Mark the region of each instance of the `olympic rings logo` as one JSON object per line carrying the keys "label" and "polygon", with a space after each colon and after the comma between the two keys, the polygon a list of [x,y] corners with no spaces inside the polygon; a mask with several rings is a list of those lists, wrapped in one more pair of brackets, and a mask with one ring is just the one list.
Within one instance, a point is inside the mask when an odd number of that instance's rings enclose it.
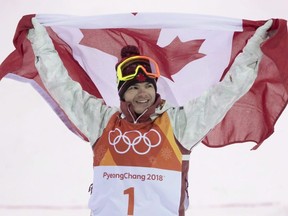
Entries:
{"label": "olympic rings logo", "polygon": [[[154,129],[149,130],[149,131],[142,134],[138,131],[137,130],[127,131],[122,134],[122,132],[120,129],[116,128],[115,130],[109,132],[109,134],[108,138],[109,144],[113,146],[115,151],[119,154],[124,154],[126,153],[132,148],[134,152],[138,154],[139,155],[144,155],[148,153],[151,149],[156,147],[160,145],[161,141],[161,137],[159,133]],[[147,150],[146,148],[145,151],[140,151],[135,148],[137,147],[135,146],[143,144],[147,146]],[[124,143],[127,147],[123,149],[125,150],[119,150],[119,147],[116,146],[120,144],[122,146],[124,145],[119,143]],[[151,139],[153,135],[153,141],[152,143]]]}

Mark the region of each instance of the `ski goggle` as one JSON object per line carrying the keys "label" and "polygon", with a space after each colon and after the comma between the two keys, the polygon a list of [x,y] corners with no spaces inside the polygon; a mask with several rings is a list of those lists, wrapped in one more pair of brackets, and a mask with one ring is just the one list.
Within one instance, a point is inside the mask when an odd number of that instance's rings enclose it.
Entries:
{"label": "ski goggle", "polygon": [[158,65],[153,59],[146,56],[133,56],[126,59],[117,66],[117,75],[118,83],[121,81],[127,81],[132,79],[136,77],[140,69],[150,78],[158,78],[160,75],[160,73]]}

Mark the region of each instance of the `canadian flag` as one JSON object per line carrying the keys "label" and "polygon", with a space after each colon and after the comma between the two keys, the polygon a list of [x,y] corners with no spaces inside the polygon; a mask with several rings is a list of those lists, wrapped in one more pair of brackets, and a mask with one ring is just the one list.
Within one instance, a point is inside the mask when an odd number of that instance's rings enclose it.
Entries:
{"label": "canadian flag", "polygon": [[[266,22],[266,20],[257,21],[236,19],[188,14],[131,13],[130,14],[101,15],[89,17],[58,15],[26,15],[20,20],[14,37],[15,51],[10,54],[0,66],[0,79],[6,76],[31,83],[43,96],[70,129],[84,139],[86,139],[69,120],[63,111],[46,91],[34,66],[34,55],[30,43],[26,38],[28,30],[33,27],[30,18],[35,17],[46,27],[53,42],[65,66],[73,79],[79,82],[85,91],[102,98],[109,106],[119,106],[119,98],[117,92],[115,65],[119,61],[121,48],[126,45],[136,45],[142,54],[153,58],[159,65],[161,76],[158,80],[158,91],[162,97],[174,105],[182,105],[203,93],[207,89],[221,80],[233,62],[237,54],[241,52],[247,41],[254,33],[257,28]],[[256,143],[255,150],[267,138],[273,133],[274,126],[286,105],[288,97],[288,45],[287,22],[282,19],[273,19],[273,25],[270,31],[271,36],[261,48],[263,53],[257,79],[249,92],[236,102],[221,122],[211,131],[206,136],[203,143],[210,147],[219,147],[234,143],[252,141]]]}

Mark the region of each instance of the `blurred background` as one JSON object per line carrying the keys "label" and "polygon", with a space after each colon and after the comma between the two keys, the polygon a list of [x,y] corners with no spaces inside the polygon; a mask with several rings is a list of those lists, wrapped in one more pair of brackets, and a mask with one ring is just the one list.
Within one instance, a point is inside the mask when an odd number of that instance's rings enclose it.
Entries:
{"label": "blurred background", "polygon": [[[89,216],[87,205],[89,197],[88,188],[92,180],[92,153],[89,144],[85,142],[69,131],[44,100],[30,85],[5,78],[0,83],[0,216],[32,216],[36,215],[49,216]],[[233,145],[218,149],[212,149],[200,144],[192,152],[189,176],[190,182],[190,207],[186,215],[201,216],[288,216],[288,172],[286,166],[288,162],[287,127],[288,112],[287,107],[276,124],[275,132],[257,151],[249,151],[255,145],[251,143]],[[91,15],[135,12],[173,12],[220,16],[256,20],[275,18],[288,19],[288,0],[265,1],[261,0],[243,0],[239,1],[223,0],[180,0],[176,1],[152,0],[139,1],[127,0],[118,1],[108,0],[103,1],[87,0],[76,1],[66,0],[33,0],[27,1],[19,0],[1,1],[0,16],[2,29],[0,35],[0,63],[14,50],[12,42],[17,23],[24,14],[51,14]]]}

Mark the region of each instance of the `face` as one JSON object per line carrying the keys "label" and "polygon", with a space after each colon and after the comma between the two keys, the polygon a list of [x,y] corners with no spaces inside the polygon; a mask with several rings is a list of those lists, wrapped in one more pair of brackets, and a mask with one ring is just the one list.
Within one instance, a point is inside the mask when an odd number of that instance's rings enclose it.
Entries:
{"label": "face", "polygon": [[134,110],[137,114],[140,114],[149,107],[155,102],[156,94],[155,88],[154,88],[153,84],[152,84],[148,82],[141,82],[130,86],[125,92],[123,97],[125,101],[131,103]]}

